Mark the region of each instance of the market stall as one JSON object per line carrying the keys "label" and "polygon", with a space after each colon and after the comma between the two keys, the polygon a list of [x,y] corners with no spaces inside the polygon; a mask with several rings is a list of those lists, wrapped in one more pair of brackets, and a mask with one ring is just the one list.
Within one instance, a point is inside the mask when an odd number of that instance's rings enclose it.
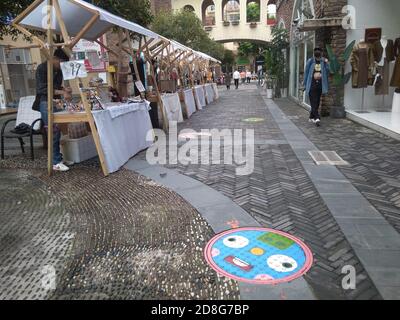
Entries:
{"label": "market stall", "polygon": [[206,105],[206,102],[204,89],[203,85],[198,85],[193,88],[195,99],[197,107],[198,110],[202,110]]}
{"label": "market stall", "polygon": [[206,100],[207,104],[211,104],[214,100],[214,95],[215,95],[213,87],[211,83],[208,83],[204,85],[204,90],[206,98]]}
{"label": "market stall", "polygon": [[161,96],[165,111],[168,122],[174,121],[177,122],[183,122],[183,117],[182,108],[180,100],[179,95],[176,91],[175,93],[163,94]]}
{"label": "market stall", "polygon": [[193,91],[192,89],[187,89],[183,91],[183,94],[184,102],[187,114],[187,116],[189,119],[191,115],[196,112],[196,103],[194,98]]}
{"label": "market stall", "polygon": [[[131,57],[132,75],[138,96],[129,98],[131,105],[106,102],[99,98],[101,89],[98,85],[87,85],[85,67],[81,61],[73,61],[62,66],[64,78],[69,80],[79,91],[80,100],[72,107],[67,107],[71,102],[64,101],[58,102],[66,111],[54,113],[53,106],[53,65],[50,58],[47,63],[48,77],[48,173],[52,174],[53,128],[55,124],[77,123],[88,122],[104,174],[112,173],[137,152],[149,146],[144,138],[151,127],[147,109],[139,106],[146,103],[144,99],[157,105],[163,128],[167,132],[171,120],[183,121],[182,106],[189,117],[195,111],[193,101],[196,96],[199,109],[205,106],[204,89],[195,88],[193,70],[205,71],[211,62],[219,63],[211,57],[182,45],[175,41],[169,40],[147,29],[112,14],[82,0],[36,0],[13,21],[12,26],[27,36],[32,38],[35,44],[47,58],[52,57],[56,48],[62,48],[70,56],[75,45],[82,39],[98,43],[107,53],[117,56],[118,65],[116,69],[116,83],[120,84],[122,78],[127,76],[122,67],[123,55],[127,54]],[[98,39],[103,35],[112,30],[118,35],[117,43],[112,49]],[[166,94],[162,94],[162,75],[166,75],[176,86]],[[144,59],[149,73],[145,75],[146,83],[142,83],[139,70],[140,59]],[[136,127],[139,132],[126,129],[122,130],[116,128],[122,125],[128,127]],[[28,30],[42,31],[45,36],[37,36]],[[190,98],[190,90],[195,94]],[[128,144],[128,139],[135,140]],[[184,103],[180,105],[180,97]]]}
{"label": "market stall", "polygon": [[[148,146],[144,138],[151,127],[147,109],[141,103],[137,102],[129,106],[118,104],[107,104],[106,108],[97,96],[96,88],[84,88],[81,79],[85,77],[84,66],[78,63],[72,63],[63,69],[64,79],[66,70],[70,71],[70,81],[76,82],[76,86],[80,88],[79,92],[81,100],[79,105],[64,112],[53,113],[53,64],[49,58],[47,65],[48,77],[48,172],[52,175],[53,133],[54,123],[74,123],[85,122],[89,124],[99,157],[103,172],[106,175],[116,170],[136,152]],[[62,47],[67,53],[71,54],[72,49],[80,39],[95,41],[102,35],[113,28],[118,28],[119,43],[118,47],[120,52],[128,52],[133,58],[135,54],[130,37],[133,33],[144,40],[143,48],[147,46],[148,42],[147,38],[154,39],[159,35],[136,24],[123,19],[84,1],[78,0],[36,0],[13,21],[12,26],[24,34],[32,38],[35,43],[48,58],[53,56],[55,48]],[[38,30],[46,33],[45,37],[41,38],[31,33],[28,29]],[[62,36],[62,42],[55,42],[54,35]],[[161,105],[161,97],[156,87],[156,94]],[[123,46],[123,36],[128,43],[128,47]],[[119,55],[115,51],[105,48],[114,54]],[[136,73],[138,68],[134,63]],[[135,130],[130,130],[136,125]],[[122,129],[117,129],[122,125]]]}

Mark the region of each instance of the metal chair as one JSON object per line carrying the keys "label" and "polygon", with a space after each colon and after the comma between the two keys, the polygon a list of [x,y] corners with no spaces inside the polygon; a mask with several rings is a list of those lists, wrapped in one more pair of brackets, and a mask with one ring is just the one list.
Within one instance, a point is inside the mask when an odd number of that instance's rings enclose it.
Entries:
{"label": "metal chair", "polygon": [[[35,100],[35,96],[29,96],[20,98],[17,116],[16,118],[7,120],[4,124],[1,130],[1,159],[4,159],[4,145],[5,139],[18,139],[21,147],[22,153],[25,153],[24,145],[25,145],[23,138],[30,138],[30,143],[31,159],[34,160],[34,151],[33,136],[38,135],[42,135],[44,144],[46,140],[46,133],[44,129],[43,122],[41,119],[41,113],[32,109],[32,106]],[[28,132],[20,134],[11,132],[10,130],[6,131],[7,126],[12,122],[16,122],[14,128],[18,126],[23,123],[30,125],[30,128]]]}

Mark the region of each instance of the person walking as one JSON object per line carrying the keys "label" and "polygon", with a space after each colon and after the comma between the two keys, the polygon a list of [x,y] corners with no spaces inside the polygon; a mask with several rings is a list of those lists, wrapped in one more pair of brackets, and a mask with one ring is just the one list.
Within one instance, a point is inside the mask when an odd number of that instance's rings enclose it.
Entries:
{"label": "person walking", "polygon": [[238,89],[239,86],[240,74],[238,70],[236,70],[233,74],[234,81],[236,89]]}
{"label": "person walking", "polygon": [[231,80],[231,75],[228,71],[225,76],[225,84],[227,88],[227,90],[230,90]]}
{"label": "person walking", "polygon": [[244,71],[240,72],[240,76],[242,84],[244,84],[246,81],[246,72],[243,70]]}
{"label": "person walking", "polygon": [[[48,84],[47,61],[46,61],[39,65],[36,71],[36,96],[39,102],[39,109],[46,132],[48,129]],[[53,64],[53,84],[54,90],[53,95],[53,99],[60,99],[63,95],[65,100],[70,100],[72,97],[72,90],[69,88],[65,88],[62,86],[63,80],[63,75],[61,69],[61,63],[64,62],[69,61],[69,58],[62,49],[59,48],[55,50],[54,55],[51,59]],[[69,170],[68,165],[73,165],[73,162],[64,161],[61,153],[60,146],[61,132],[58,126],[54,124],[53,131],[53,171],[60,171],[64,172]],[[55,105],[53,108],[53,112],[59,111]]]}
{"label": "person walking", "polygon": [[321,122],[321,118],[319,113],[319,109],[321,100],[321,96],[328,93],[329,89],[329,83],[328,79],[330,68],[328,59],[324,58],[322,52],[321,48],[317,47],[314,50],[314,57],[310,58],[307,62],[304,77],[304,85],[306,94],[309,96],[311,107],[309,122],[312,122],[318,126],[320,126]]}
{"label": "person walking", "polygon": [[246,73],[247,83],[250,84],[251,82],[251,80],[252,74],[248,69]]}

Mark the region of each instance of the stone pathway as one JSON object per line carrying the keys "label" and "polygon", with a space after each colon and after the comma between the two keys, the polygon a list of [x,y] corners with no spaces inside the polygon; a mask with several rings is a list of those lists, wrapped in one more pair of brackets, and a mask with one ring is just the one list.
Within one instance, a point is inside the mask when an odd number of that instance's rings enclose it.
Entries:
{"label": "stone pathway", "polygon": [[[102,174],[96,159],[73,167],[70,172],[49,178],[46,174],[46,155],[38,149],[39,156],[34,169],[29,168],[30,160],[23,156],[14,156],[0,162],[0,268],[0,299],[164,299],[168,300],[185,299],[240,299],[239,289],[236,282],[219,276],[203,261],[203,248],[214,233],[207,223],[192,206],[175,193],[131,171],[123,170],[106,178]],[[48,279],[48,286],[42,285]]]}
{"label": "stone pathway", "polygon": [[[240,90],[222,91],[220,101],[193,115],[191,119],[180,125],[179,129],[191,128],[196,130],[218,128],[243,129],[250,128],[255,130],[255,171],[249,176],[235,176],[236,165],[170,165],[167,167],[197,180],[224,194],[247,212],[261,225],[290,233],[302,239],[313,250],[315,261],[313,267],[305,277],[317,299],[379,299],[381,296],[330,210],[314,185],[298,156],[290,145],[255,86],[243,86]],[[342,268],[348,265],[354,266],[357,273],[357,290],[343,290],[342,285]],[[262,122],[250,123],[242,120],[255,117],[266,119]]]}
{"label": "stone pathway", "polygon": [[[268,101],[254,85],[242,85],[239,90],[221,90],[221,99],[179,125],[178,129],[255,129],[254,172],[247,176],[236,176],[237,165],[229,164],[148,166],[143,152],[127,163],[125,169],[106,178],[102,176],[97,159],[77,165],[68,173],[49,178],[45,175],[46,157],[38,139],[36,150],[39,159],[32,164],[28,155],[21,155],[17,144],[8,145],[6,160],[0,162],[0,229],[0,299],[303,299],[387,299],[400,298],[400,252],[399,248],[400,214],[400,143],[350,121],[324,119],[321,129],[307,123],[307,112],[288,100]],[[273,287],[245,285],[219,276],[204,262],[203,249],[214,234],[234,227],[251,225],[267,227],[287,232],[303,240],[314,252],[314,265],[304,277],[287,284]],[[336,167],[315,165],[307,151],[311,150],[334,150],[351,165]],[[353,265],[357,275],[355,291],[342,288],[343,266]],[[52,271],[56,273],[56,289],[43,286],[43,278],[47,279]],[[1,117],[0,124],[8,117]]]}

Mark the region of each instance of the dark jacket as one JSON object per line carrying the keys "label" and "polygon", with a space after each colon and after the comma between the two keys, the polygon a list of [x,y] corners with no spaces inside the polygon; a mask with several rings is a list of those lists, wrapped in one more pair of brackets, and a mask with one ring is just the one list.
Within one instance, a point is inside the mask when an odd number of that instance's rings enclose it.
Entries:
{"label": "dark jacket", "polygon": [[232,78],[230,74],[231,73],[227,73],[225,76],[225,83],[226,85],[230,85],[231,84],[231,80]]}
{"label": "dark jacket", "polygon": [[[45,63],[40,64],[37,69],[36,72],[36,94],[41,97],[40,98],[41,101],[47,100],[47,93],[48,88],[47,75],[47,62],[43,62]],[[53,69],[53,82],[54,90],[62,90],[63,75],[61,70],[54,68]],[[56,95],[54,97],[55,99],[59,99],[61,97]]]}
{"label": "dark jacket", "polygon": [[[383,53],[383,49],[380,39],[373,44],[373,52],[375,60],[375,61],[379,63],[381,61]],[[388,40],[388,43],[386,47],[386,59],[389,61],[394,61],[395,59],[394,48],[394,44],[393,40]]]}

